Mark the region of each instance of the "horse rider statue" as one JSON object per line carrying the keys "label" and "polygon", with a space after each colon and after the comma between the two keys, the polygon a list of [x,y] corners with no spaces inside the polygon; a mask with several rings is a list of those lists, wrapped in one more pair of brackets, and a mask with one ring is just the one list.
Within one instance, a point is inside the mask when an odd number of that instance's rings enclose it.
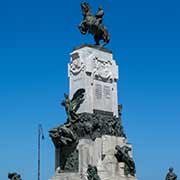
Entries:
{"label": "horse rider statue", "polygon": [[88,3],[84,2],[82,3],[81,4],[82,13],[83,17],[83,21],[80,23],[79,28],[80,32],[84,35],[88,32],[94,36],[94,39],[96,43],[96,45],[100,45],[100,41],[103,40],[104,42],[102,46],[105,46],[110,40],[110,36],[106,28],[103,24],[103,20],[104,12],[103,8],[101,7],[98,8],[98,12],[93,16],[91,13],[91,9]]}

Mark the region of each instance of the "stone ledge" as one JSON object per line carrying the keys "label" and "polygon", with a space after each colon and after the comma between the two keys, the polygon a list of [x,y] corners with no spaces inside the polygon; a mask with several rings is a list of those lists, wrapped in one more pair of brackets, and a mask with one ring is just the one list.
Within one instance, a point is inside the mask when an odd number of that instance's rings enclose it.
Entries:
{"label": "stone ledge", "polygon": [[83,44],[79,46],[78,46],[73,49],[73,51],[86,47],[94,48],[94,49],[103,51],[109,53],[113,54],[112,53],[112,51],[106,48],[103,47],[103,46],[88,44]]}

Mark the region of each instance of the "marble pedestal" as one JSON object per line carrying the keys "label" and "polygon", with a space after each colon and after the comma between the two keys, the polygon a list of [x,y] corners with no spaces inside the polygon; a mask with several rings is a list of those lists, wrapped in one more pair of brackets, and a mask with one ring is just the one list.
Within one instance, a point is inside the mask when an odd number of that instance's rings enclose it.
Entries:
{"label": "marble pedestal", "polygon": [[[112,136],[105,135],[100,138],[96,138],[95,142],[90,139],[81,139],[78,144],[77,148],[79,152],[79,171],[76,173],[61,173],[57,170],[54,176],[49,180],[87,180],[87,170],[88,164],[90,164],[97,167],[98,171],[98,174],[101,179],[102,180],[135,180],[136,178],[132,176],[125,176],[124,173],[124,163],[118,163],[117,160],[114,155],[115,153],[115,146],[117,145],[124,146],[124,145],[128,146],[132,148],[130,144],[127,143],[125,138]],[[132,157],[132,152],[130,152],[130,156]]]}
{"label": "marble pedestal", "polygon": [[117,83],[118,77],[118,67],[113,57],[112,52],[104,48],[98,48],[95,46],[85,45],[76,49],[70,54],[71,56],[70,62],[68,65],[69,89],[69,94],[71,98],[78,88],[85,88],[85,100],[78,110],[78,113],[93,113],[94,110],[99,110],[108,112],[112,112],[117,118],[119,116],[118,111]]}
{"label": "marble pedestal", "polygon": [[[125,167],[125,163],[119,163],[114,155],[116,145],[122,146],[126,145],[132,148],[130,144],[128,144],[121,122],[121,114],[122,106],[118,106],[118,98],[117,83],[119,76],[118,67],[111,51],[100,46],[88,45],[83,45],[73,50],[73,51],[70,55],[70,61],[68,65],[69,89],[69,99],[72,99],[76,91],[83,88],[85,92],[82,102],[75,113],[78,115],[79,119],[68,127],[67,127],[70,132],[77,137],[77,141],[75,141],[75,147],[72,142],[73,148],[68,144],[62,146],[59,140],[63,136],[61,131],[58,131],[63,127],[58,126],[53,136],[51,136],[56,149],[56,167],[58,167],[54,175],[50,180],[87,180],[87,171],[88,165],[96,166],[97,168],[98,174],[101,180],[134,180],[137,178],[133,176],[126,176],[124,172]],[[129,150],[129,156],[132,157],[132,152]],[[69,154],[68,148],[73,151]],[[59,165],[62,169],[60,171]]]}

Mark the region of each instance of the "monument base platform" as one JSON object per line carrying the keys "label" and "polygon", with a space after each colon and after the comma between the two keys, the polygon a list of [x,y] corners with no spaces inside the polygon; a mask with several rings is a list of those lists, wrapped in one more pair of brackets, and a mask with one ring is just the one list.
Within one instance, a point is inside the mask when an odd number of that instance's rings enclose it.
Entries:
{"label": "monument base platform", "polygon": [[[49,180],[89,180],[86,178],[82,178],[81,179],[80,174],[72,173],[60,173],[62,174],[58,174],[54,177]],[[107,177],[103,179],[101,177],[101,180],[135,180],[135,178],[133,177],[117,176],[112,176],[114,177]]]}
{"label": "monument base platform", "polygon": [[[98,175],[99,176],[101,180],[136,180],[136,177],[129,175],[125,175],[125,163],[121,162],[118,162],[115,156],[116,151],[115,149],[116,145],[129,147],[132,149],[131,145],[127,143],[127,139],[123,137],[119,137],[113,136],[105,135],[100,138],[96,138],[95,141],[94,141],[90,139],[83,139],[79,140],[79,143],[77,147],[79,154],[79,168],[78,172],[61,172],[60,168],[58,167],[54,176],[49,180],[87,180],[88,178],[87,179],[88,174],[87,173],[88,165],[96,166]],[[130,151],[128,156],[132,157],[132,151]]]}

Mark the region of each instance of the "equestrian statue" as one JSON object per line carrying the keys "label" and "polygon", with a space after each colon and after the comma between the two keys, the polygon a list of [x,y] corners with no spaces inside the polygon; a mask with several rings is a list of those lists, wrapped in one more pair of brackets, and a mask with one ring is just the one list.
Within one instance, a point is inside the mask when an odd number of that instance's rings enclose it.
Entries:
{"label": "equestrian statue", "polygon": [[103,24],[102,20],[104,13],[104,11],[102,7],[100,7],[98,8],[98,12],[93,16],[91,13],[91,9],[88,3],[85,2],[81,3],[82,14],[83,16],[83,20],[80,24],[79,27],[80,32],[84,35],[87,33],[93,34],[96,45],[100,45],[100,41],[102,40],[105,42],[101,45],[104,46],[109,43],[110,39],[110,36],[106,28]]}

